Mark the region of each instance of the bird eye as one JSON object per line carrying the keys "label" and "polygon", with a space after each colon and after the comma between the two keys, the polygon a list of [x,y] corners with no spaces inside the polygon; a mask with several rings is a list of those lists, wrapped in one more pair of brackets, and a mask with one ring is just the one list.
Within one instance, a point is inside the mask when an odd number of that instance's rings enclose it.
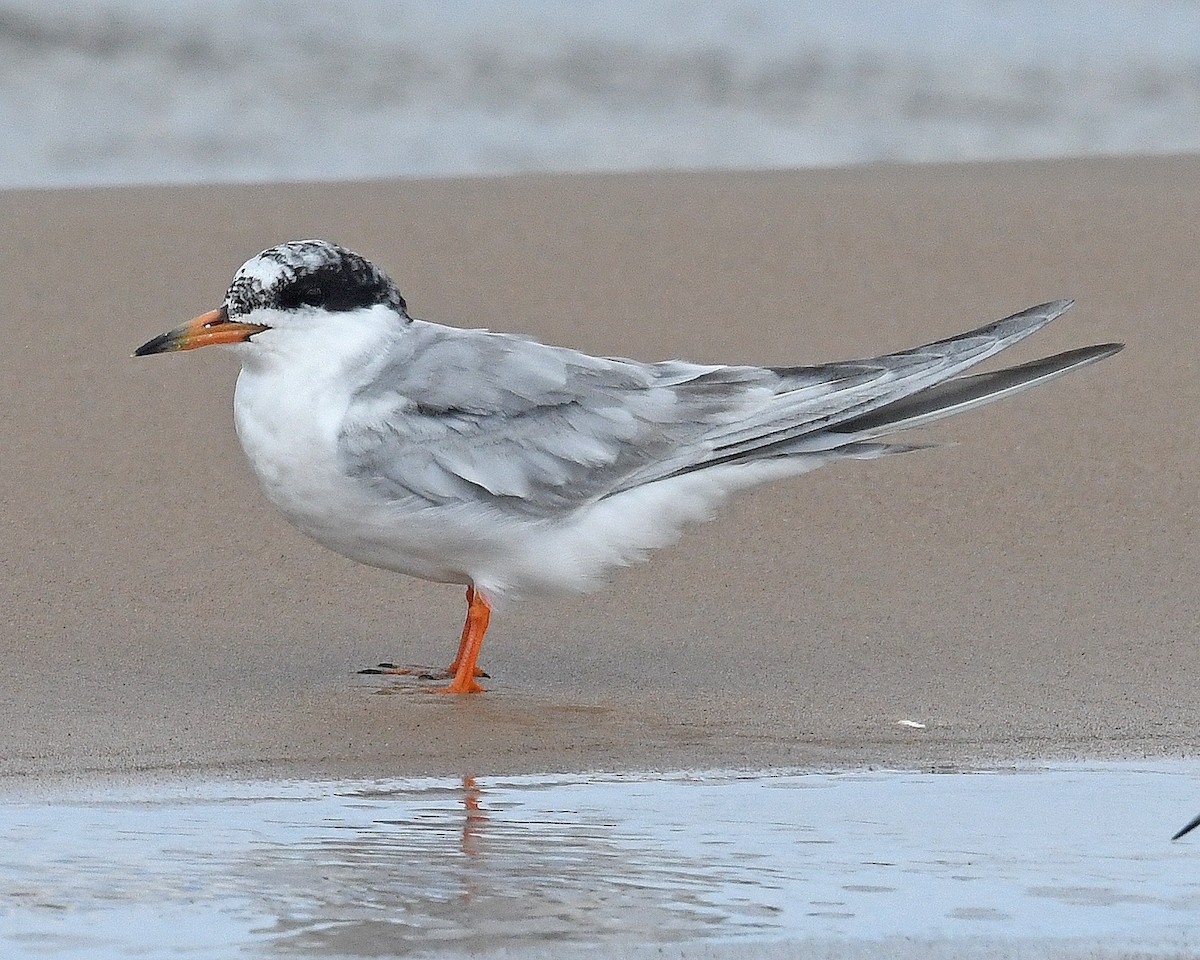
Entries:
{"label": "bird eye", "polygon": [[302,289],[301,294],[301,301],[308,305],[316,306],[321,304],[324,298],[323,292],[320,286],[314,285],[309,285]]}

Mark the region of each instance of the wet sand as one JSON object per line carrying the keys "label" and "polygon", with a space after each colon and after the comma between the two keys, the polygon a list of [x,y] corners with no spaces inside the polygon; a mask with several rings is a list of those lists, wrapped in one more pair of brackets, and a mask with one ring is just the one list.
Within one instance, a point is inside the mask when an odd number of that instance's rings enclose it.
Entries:
{"label": "wet sand", "polygon": [[[5,307],[0,470],[4,627],[0,637],[0,772],[10,785],[101,774],[381,776],[730,767],[957,766],[1040,757],[1134,757],[1196,753],[1200,716],[1195,673],[1200,371],[1196,341],[1200,159],[1177,158],[774,173],[509,178],[500,180],[0,193],[0,221],[10,239],[0,272]],[[840,465],[748,495],[597,595],[529,601],[496,613],[484,652],[490,692],[478,698],[445,698],[354,672],[381,659],[440,664],[452,655],[462,618],[462,590],[359,567],[304,539],[271,510],[244,465],[230,419],[235,362],[214,350],[132,361],[130,351],[153,334],[218,304],[234,268],[274,242],[316,235],[338,240],[373,258],[396,278],[418,317],[520,332],[598,353],[727,362],[802,363],[881,353],[950,334],[1050,298],[1076,297],[1075,309],[1010,355],[1016,361],[1090,342],[1126,340],[1126,352],[1064,380],[941,425],[929,434],[949,445],[882,462]]]}

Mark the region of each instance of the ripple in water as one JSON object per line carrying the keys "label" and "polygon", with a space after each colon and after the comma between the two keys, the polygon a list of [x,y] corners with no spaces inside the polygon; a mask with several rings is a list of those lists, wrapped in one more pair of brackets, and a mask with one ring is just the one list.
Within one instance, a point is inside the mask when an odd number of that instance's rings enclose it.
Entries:
{"label": "ripple in water", "polygon": [[0,955],[197,957],[452,955],[504,950],[621,947],[623,956],[672,944],[783,942],[797,946],[904,938],[965,945],[987,942],[1125,946],[1147,951],[1180,951],[1199,944],[1194,919],[1200,907],[1200,844],[1168,840],[1199,802],[1194,764],[1065,766],[1041,771],[938,774],[679,775],[663,779],[495,778],[377,782],[253,782],[106,792],[48,802],[0,802]]}

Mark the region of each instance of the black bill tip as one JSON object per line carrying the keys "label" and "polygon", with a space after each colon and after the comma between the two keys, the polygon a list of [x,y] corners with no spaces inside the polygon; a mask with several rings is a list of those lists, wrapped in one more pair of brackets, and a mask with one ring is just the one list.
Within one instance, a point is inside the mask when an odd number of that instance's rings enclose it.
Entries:
{"label": "black bill tip", "polygon": [[168,332],[157,336],[148,341],[136,349],[132,355],[134,357],[138,357],[156,354],[171,351],[174,347],[174,339]]}

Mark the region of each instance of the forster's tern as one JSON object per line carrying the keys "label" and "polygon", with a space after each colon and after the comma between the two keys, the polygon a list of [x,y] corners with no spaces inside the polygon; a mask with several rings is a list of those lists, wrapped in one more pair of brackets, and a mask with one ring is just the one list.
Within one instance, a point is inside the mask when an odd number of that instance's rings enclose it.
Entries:
{"label": "forster's tern", "polygon": [[[267,497],[302,531],[353,560],[430,580],[467,585],[468,614],[446,692],[478,692],[478,655],[494,601],[528,592],[587,589],[608,572],[674,540],[685,523],[704,519],[728,494],[844,458],[867,459],[914,448],[882,439],[1030,387],[1118,352],[1120,344],[1088,346],[995,372],[960,377],[964,371],[1034,332],[1067,309],[1072,301],[1052,301],[956,337],[873,359],[808,366],[767,368],[601,358],[503,333],[448,327],[410,317],[395,283],[363,257],[327,241],[288,242],[260,253],[239,268],[220,307],[141,346],[136,356],[221,344],[232,345],[242,364],[235,391],[234,414],[239,438]],[[381,672],[414,672],[383,663]]]}

